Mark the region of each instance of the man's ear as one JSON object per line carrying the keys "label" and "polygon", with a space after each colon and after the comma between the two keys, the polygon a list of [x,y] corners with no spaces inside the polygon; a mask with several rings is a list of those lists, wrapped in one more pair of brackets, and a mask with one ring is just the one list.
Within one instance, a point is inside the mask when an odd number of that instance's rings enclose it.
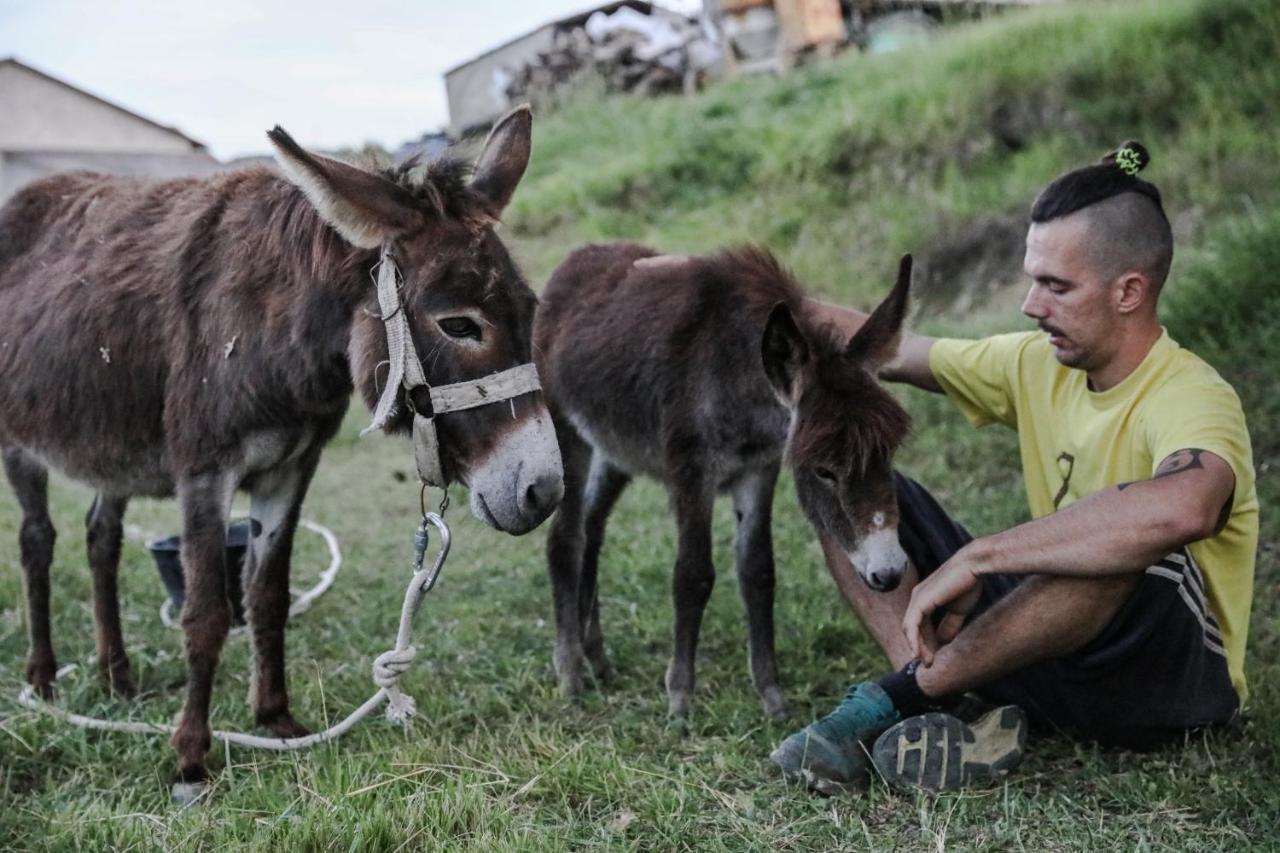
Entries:
{"label": "man's ear", "polygon": [[1112,291],[1113,304],[1118,313],[1125,314],[1130,314],[1146,303],[1151,293],[1149,281],[1142,273],[1134,271],[1124,274],[1112,284]]}
{"label": "man's ear", "polygon": [[790,310],[785,303],[779,303],[772,310],[767,322],[762,340],[762,359],[766,375],[776,394],[788,405],[794,405],[800,397],[802,371],[809,361],[811,356],[809,344],[799,329]]}
{"label": "man's ear", "polygon": [[497,218],[508,204],[527,167],[531,153],[531,133],[532,113],[528,104],[514,108],[499,119],[492,128],[476,163],[471,188],[488,202],[492,215]]}
{"label": "man's ear", "polygon": [[897,281],[889,294],[874,310],[860,329],[853,336],[847,345],[845,353],[846,358],[859,362],[873,373],[896,356],[902,334],[902,329],[909,306],[909,294],[912,269],[912,255],[906,254],[901,257]]}
{"label": "man's ear", "polygon": [[278,125],[267,134],[276,151],[276,158],[286,178],[299,187],[322,218],[350,243],[361,248],[373,248],[425,224],[425,214],[409,192],[386,178],[343,162],[306,151]]}

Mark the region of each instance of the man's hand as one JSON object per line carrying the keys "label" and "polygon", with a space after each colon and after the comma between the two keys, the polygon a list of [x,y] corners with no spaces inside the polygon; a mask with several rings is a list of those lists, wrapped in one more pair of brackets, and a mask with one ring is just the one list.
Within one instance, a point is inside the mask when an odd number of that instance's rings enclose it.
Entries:
{"label": "man's hand", "polygon": [[[912,652],[926,667],[931,665],[938,647],[954,639],[963,625],[966,617],[976,604],[981,592],[981,581],[971,567],[970,546],[966,546],[915,587],[903,619],[903,629]],[[935,628],[933,617],[939,610],[945,614]]]}

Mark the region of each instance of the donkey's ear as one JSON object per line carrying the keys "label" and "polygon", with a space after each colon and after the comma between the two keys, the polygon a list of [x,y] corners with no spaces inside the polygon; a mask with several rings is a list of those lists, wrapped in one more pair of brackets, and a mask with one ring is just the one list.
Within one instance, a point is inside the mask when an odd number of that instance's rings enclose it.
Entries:
{"label": "donkey's ear", "polygon": [[886,298],[879,304],[846,346],[845,357],[860,362],[873,372],[895,357],[901,340],[902,329],[909,305],[909,293],[912,269],[912,255],[906,254],[901,258],[897,282]]}
{"label": "donkey's ear", "polygon": [[389,180],[351,165],[306,151],[278,125],[267,134],[276,150],[276,158],[287,178],[301,189],[322,218],[349,242],[358,247],[372,248],[424,224],[425,215],[411,193]]}
{"label": "donkey's ear", "polygon": [[532,115],[530,105],[524,104],[513,109],[500,118],[492,128],[477,160],[471,186],[474,191],[490,203],[494,217],[498,216],[509,202],[527,167],[531,151],[531,133]]}
{"label": "donkey's ear", "polygon": [[772,309],[766,325],[762,341],[762,358],[766,376],[779,397],[789,404],[794,404],[799,398],[801,371],[810,359],[810,346],[797,326],[792,313],[785,303],[779,303]]}

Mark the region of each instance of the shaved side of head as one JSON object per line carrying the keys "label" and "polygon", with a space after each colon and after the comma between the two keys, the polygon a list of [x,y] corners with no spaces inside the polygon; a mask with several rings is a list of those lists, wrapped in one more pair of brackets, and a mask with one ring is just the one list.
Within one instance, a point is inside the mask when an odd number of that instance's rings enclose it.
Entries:
{"label": "shaved side of head", "polygon": [[1174,252],[1172,229],[1163,211],[1144,194],[1125,192],[1089,206],[1080,211],[1088,220],[1088,253],[1095,268],[1104,282],[1110,282],[1127,273],[1138,272],[1146,278],[1154,293],[1158,293],[1168,276]]}

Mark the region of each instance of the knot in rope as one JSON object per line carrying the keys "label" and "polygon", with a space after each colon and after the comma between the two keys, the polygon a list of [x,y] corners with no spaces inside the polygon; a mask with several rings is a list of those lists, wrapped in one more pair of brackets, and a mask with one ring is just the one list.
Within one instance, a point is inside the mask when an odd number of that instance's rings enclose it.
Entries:
{"label": "knot in rope", "polygon": [[401,650],[393,649],[376,656],[372,669],[372,676],[375,684],[386,691],[388,699],[386,716],[389,721],[403,725],[407,725],[416,713],[416,703],[413,698],[399,689],[399,681],[415,659],[416,649],[411,646]]}

